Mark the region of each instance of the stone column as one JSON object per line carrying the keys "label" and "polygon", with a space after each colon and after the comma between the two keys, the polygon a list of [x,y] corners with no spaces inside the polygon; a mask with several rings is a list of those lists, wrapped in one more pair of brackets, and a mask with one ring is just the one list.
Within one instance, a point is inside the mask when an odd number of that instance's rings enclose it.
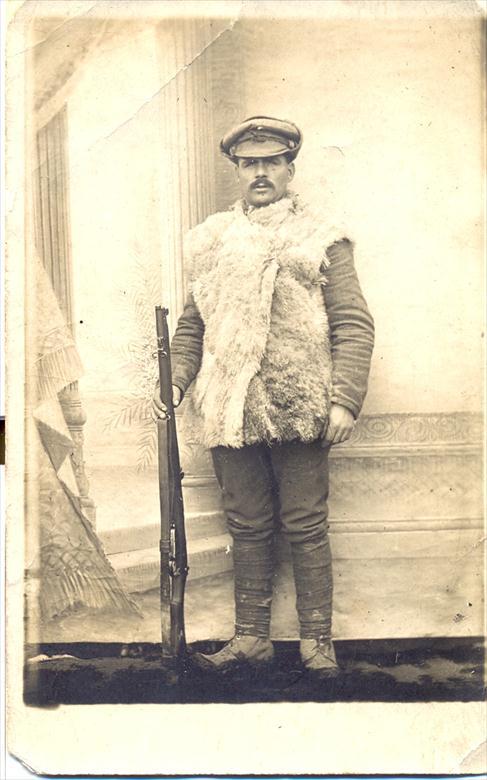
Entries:
{"label": "stone column", "polygon": [[[186,270],[183,264],[183,237],[186,232],[217,210],[216,187],[219,129],[215,129],[213,63],[230,23],[226,20],[192,19],[166,19],[157,28],[162,87],[160,93],[160,143],[159,164],[161,208],[160,215],[162,301],[170,311],[170,326],[173,331],[183,308],[187,289]],[[231,566],[228,540],[224,537],[225,527],[220,506],[219,492],[208,453],[195,442],[193,432],[182,426],[182,409],[178,414],[181,459],[185,477],[183,485],[192,577],[203,576],[227,569]],[[194,558],[192,542],[203,535],[209,539],[209,546],[199,562]]]}
{"label": "stone column", "polygon": [[[38,164],[35,171],[34,201],[35,219],[35,232],[37,249],[49,277],[60,308],[70,329],[74,332],[72,278],[69,222],[67,166],[67,126],[66,107],[64,106],[36,134]],[[91,521],[95,524],[95,504],[89,496],[89,487],[83,455],[83,427],[86,421],[86,415],[83,409],[77,381],[62,390],[58,397],[74,444],[71,458],[83,508]]]}
{"label": "stone column", "polygon": [[212,105],[210,71],[211,43],[215,33],[210,22],[204,19],[170,19],[160,24],[157,29],[162,85],[160,96],[160,155],[159,160],[161,203],[161,267],[163,295],[170,311],[170,321],[173,329],[183,307],[186,292],[185,273],[182,258],[182,241],[184,234],[215,210],[214,180],[215,154],[212,121]]}
{"label": "stone column", "polygon": [[[160,93],[160,148],[159,165],[160,181],[161,285],[163,302],[169,309],[170,327],[174,330],[186,296],[186,270],[183,263],[183,238],[185,233],[215,211],[215,142],[214,138],[211,72],[211,59],[212,41],[220,34],[207,19],[172,19],[163,21],[157,28],[162,87]],[[187,487],[202,477],[201,470],[208,478],[212,473],[204,453],[193,443],[191,431],[182,431],[181,446]]]}
{"label": "stone column", "polygon": [[[211,81],[213,112],[214,144],[216,149],[221,138],[231,127],[236,125],[246,117],[243,92],[244,82],[242,76],[245,66],[245,42],[241,23],[237,23],[232,28],[225,31],[211,49]],[[220,154],[216,154],[215,164],[216,181],[215,188],[216,210],[224,210],[239,198],[239,188],[233,165]]]}
{"label": "stone column", "polygon": [[83,407],[77,382],[66,386],[59,394],[59,399],[68,428],[74,445],[70,455],[79,493],[81,505],[87,518],[95,525],[96,517],[96,509],[94,501],[89,495],[89,483],[86,473],[83,451],[84,447],[84,436],[83,429],[87,419],[86,413]]}

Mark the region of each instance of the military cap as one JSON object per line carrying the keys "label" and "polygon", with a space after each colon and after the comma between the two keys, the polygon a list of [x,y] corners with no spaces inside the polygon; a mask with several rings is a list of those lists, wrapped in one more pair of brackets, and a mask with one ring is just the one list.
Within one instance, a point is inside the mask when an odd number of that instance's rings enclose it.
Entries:
{"label": "military cap", "polygon": [[302,133],[296,125],[288,121],[264,116],[256,116],[248,118],[225,134],[220,143],[220,150],[227,157],[232,160],[239,158],[259,158],[276,156],[286,154],[291,161],[298,155],[302,142]]}

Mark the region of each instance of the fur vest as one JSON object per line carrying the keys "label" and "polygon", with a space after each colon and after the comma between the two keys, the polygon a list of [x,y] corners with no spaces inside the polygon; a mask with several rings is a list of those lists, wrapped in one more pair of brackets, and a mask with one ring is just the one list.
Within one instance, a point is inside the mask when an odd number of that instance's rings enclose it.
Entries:
{"label": "fur vest", "polygon": [[190,232],[186,246],[192,294],[205,326],[202,361],[192,396],[193,411],[199,419],[202,443],[207,447],[224,446],[237,447],[263,441],[313,440],[321,433],[327,416],[331,383],[331,360],[327,319],[322,292],[327,264],[326,249],[345,234],[323,222],[322,216],[314,213],[295,196],[290,194],[268,207],[249,208],[240,201],[229,211],[215,214]]}

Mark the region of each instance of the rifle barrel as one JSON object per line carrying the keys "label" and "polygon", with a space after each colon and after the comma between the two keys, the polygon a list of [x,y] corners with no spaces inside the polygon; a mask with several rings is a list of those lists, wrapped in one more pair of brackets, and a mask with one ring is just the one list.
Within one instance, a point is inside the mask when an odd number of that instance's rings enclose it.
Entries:
{"label": "rifle barrel", "polygon": [[188,571],[181,470],[175,416],[172,395],[172,376],[169,337],[167,319],[168,310],[157,305],[156,313],[157,347],[161,398],[167,409],[166,420],[158,420],[158,448],[161,531],[160,549],[161,557],[161,635],[163,657],[180,660],[185,650],[184,601],[185,584]]}

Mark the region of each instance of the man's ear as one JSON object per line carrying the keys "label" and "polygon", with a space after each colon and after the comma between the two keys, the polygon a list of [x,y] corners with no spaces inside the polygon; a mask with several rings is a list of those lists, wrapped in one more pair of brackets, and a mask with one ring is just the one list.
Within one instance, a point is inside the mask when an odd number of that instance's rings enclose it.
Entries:
{"label": "man's ear", "polygon": [[289,179],[290,182],[293,178],[295,174],[295,167],[294,162],[290,162],[288,165]]}

